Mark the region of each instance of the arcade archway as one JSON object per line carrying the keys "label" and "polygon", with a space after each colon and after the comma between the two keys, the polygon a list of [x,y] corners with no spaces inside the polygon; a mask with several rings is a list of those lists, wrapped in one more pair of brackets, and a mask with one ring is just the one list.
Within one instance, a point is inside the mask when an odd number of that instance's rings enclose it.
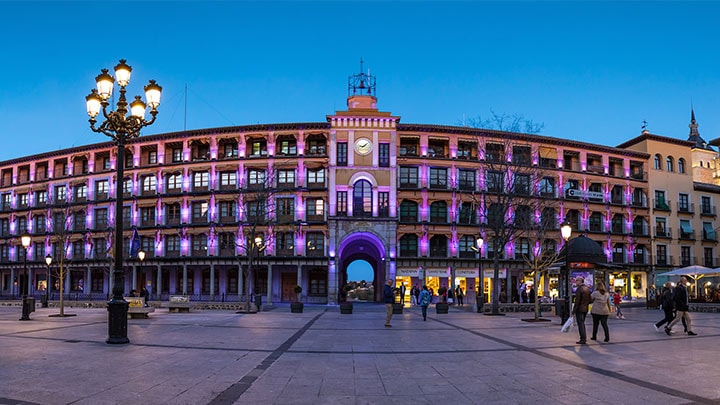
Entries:
{"label": "arcade archway", "polygon": [[383,283],[386,278],[385,265],[385,250],[379,238],[373,234],[365,232],[359,232],[348,236],[341,244],[339,252],[340,276],[339,290],[340,301],[380,301]]}

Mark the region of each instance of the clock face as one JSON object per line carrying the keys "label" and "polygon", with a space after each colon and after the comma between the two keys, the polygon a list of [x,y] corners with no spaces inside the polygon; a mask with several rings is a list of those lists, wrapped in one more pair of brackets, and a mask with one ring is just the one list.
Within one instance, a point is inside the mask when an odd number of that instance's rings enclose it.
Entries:
{"label": "clock face", "polygon": [[355,141],[355,149],[357,153],[361,155],[365,155],[369,154],[372,150],[372,142],[369,140],[365,138],[359,138],[359,139]]}

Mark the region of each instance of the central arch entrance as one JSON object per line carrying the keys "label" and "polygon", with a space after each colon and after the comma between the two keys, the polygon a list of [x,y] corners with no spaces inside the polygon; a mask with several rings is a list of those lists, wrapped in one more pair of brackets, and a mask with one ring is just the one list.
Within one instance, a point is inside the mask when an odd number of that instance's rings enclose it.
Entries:
{"label": "central arch entrance", "polygon": [[368,302],[379,301],[382,291],[382,287],[386,278],[385,267],[385,252],[382,242],[373,233],[359,232],[350,235],[342,242],[339,250],[340,264],[339,273],[340,277],[339,290],[340,301]]}

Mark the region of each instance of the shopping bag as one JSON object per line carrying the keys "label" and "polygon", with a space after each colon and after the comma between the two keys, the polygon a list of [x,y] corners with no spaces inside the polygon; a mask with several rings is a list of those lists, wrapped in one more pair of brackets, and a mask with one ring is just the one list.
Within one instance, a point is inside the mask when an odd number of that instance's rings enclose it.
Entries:
{"label": "shopping bag", "polygon": [[573,317],[569,317],[566,322],[565,322],[561,328],[561,332],[565,333],[569,332],[574,323]]}

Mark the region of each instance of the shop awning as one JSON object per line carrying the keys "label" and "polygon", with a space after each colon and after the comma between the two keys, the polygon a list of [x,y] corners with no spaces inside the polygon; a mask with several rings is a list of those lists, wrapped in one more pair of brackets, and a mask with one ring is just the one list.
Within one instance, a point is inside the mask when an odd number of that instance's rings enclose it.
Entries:
{"label": "shop awning", "polygon": [[539,154],[540,158],[549,159],[557,159],[557,153],[556,149],[552,148],[544,147],[539,147]]}

